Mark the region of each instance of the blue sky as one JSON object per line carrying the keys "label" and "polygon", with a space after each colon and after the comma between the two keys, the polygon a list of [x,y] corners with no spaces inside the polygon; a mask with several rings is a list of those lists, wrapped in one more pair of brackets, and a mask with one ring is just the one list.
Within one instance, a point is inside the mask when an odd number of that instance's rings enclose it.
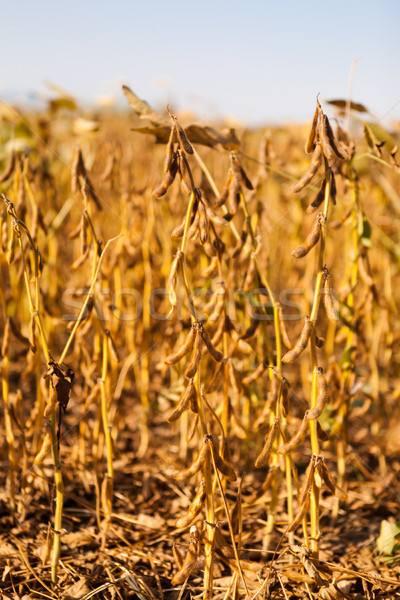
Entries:
{"label": "blue sky", "polygon": [[122,103],[121,83],[126,83],[141,97],[159,107],[171,102],[174,110],[191,110],[208,119],[225,115],[252,125],[310,119],[318,91],[323,99],[347,97],[350,67],[354,59],[362,55],[356,67],[352,98],[367,105],[377,118],[400,119],[399,36],[400,4],[398,0],[297,1],[241,0],[162,1],[150,0],[79,2],[33,1],[7,1],[2,3],[2,63],[0,71],[0,98],[8,99],[46,91],[44,81],[49,80],[88,102],[100,94],[113,95]]}

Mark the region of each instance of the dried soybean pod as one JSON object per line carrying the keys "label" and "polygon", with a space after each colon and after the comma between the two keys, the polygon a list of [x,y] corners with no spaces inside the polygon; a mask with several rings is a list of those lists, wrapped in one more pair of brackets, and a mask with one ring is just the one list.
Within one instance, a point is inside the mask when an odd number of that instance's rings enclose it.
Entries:
{"label": "dried soybean pod", "polygon": [[302,505],[306,499],[309,493],[312,488],[313,481],[315,469],[315,458],[313,455],[311,458],[305,474],[305,478],[303,488],[300,495],[299,500],[299,504]]}
{"label": "dried soybean pod", "polygon": [[210,450],[208,442],[204,440],[200,451],[197,459],[193,462],[191,466],[186,469],[179,472],[174,475],[174,478],[179,481],[183,481],[193,476],[200,470],[204,463]]}
{"label": "dried soybean pod", "polygon": [[286,327],[285,321],[283,313],[282,305],[278,302],[278,315],[280,327],[280,330],[283,342],[288,349],[292,349],[292,344],[290,341]]}
{"label": "dried soybean pod", "polygon": [[279,418],[275,417],[269,432],[265,439],[263,447],[261,452],[258,456],[255,462],[256,468],[260,468],[264,467],[268,460],[268,457],[273,447],[274,442],[279,429]]}
{"label": "dried soybean pod", "polygon": [[200,199],[199,206],[199,220],[200,242],[204,245],[209,239],[209,220],[207,214],[206,208],[202,199]]}
{"label": "dried soybean pod", "polygon": [[13,173],[15,167],[16,161],[16,156],[14,150],[12,150],[10,154],[9,159],[6,166],[5,165],[5,170],[0,175],[0,183],[2,183],[6,181]]}
{"label": "dried soybean pod", "polygon": [[249,385],[257,380],[263,373],[266,369],[264,362],[263,362],[258,365],[258,366],[254,371],[245,377],[242,381],[243,385]]}
{"label": "dried soybean pod", "polygon": [[197,429],[198,422],[199,420],[199,415],[195,413],[189,430],[187,433],[186,437],[186,441],[189,443],[193,437]]}
{"label": "dried soybean pod", "polygon": [[308,316],[307,315],[306,320],[298,340],[292,349],[287,352],[282,358],[282,362],[289,364],[294,362],[306,348],[312,332],[313,326]]}
{"label": "dried soybean pod", "polygon": [[217,322],[221,316],[225,303],[225,286],[222,282],[218,286],[216,293],[217,298],[213,312],[209,315],[208,320],[210,322]]}
{"label": "dried soybean pod", "polygon": [[329,321],[336,323],[338,319],[338,317],[334,306],[329,283],[330,276],[329,275],[329,271],[325,268],[325,274],[323,290],[323,302],[326,313]]}
{"label": "dried soybean pod", "polygon": [[249,190],[253,190],[254,188],[239,160],[236,153],[231,152],[231,160],[232,170],[234,174],[237,178],[240,183],[244,185]]}
{"label": "dried soybean pod", "polygon": [[288,442],[280,446],[278,450],[278,454],[286,454],[295,450],[304,440],[307,434],[308,428],[308,424],[309,422],[307,416],[307,410],[305,415],[298,431]]}
{"label": "dried soybean pod", "polygon": [[319,191],[317,195],[311,204],[307,207],[306,212],[309,214],[315,212],[323,202],[325,198],[326,178],[324,177]]}
{"label": "dried soybean pod", "polygon": [[301,523],[307,512],[310,504],[310,495],[308,494],[305,499],[298,512],[291,523],[286,530],[287,533],[294,531]]}
{"label": "dried soybean pod", "polygon": [[307,411],[307,416],[308,420],[315,420],[319,418],[322,412],[325,405],[329,400],[328,385],[322,368],[318,367],[317,369],[317,373],[318,395],[316,404],[314,407]]}
{"label": "dried soybean pod", "polygon": [[169,296],[170,303],[173,309],[177,304],[177,299],[176,292],[177,278],[179,270],[180,263],[183,256],[182,250],[178,249],[171,266],[170,273],[167,284],[167,289]]}
{"label": "dried soybean pod", "polygon": [[36,321],[35,316],[32,312],[30,322],[30,333],[29,338],[30,346],[30,350],[35,354],[37,349],[36,340]]}
{"label": "dried soybean pod", "polygon": [[181,224],[174,228],[174,229],[171,234],[171,239],[180,239],[183,235],[185,227],[186,221],[186,217]]}
{"label": "dried soybean pod", "polygon": [[224,319],[220,319],[220,321],[218,327],[213,336],[211,339],[212,344],[214,347],[219,344],[222,339],[223,334],[225,329],[225,323]]}
{"label": "dried soybean pod", "polygon": [[173,182],[177,173],[178,169],[178,160],[176,156],[174,156],[170,167],[159,186],[154,189],[152,193],[152,199],[158,199],[164,196]]}
{"label": "dried soybean pod", "polygon": [[[235,177],[230,185],[229,192],[227,202],[227,207],[230,215],[234,216],[236,214],[238,206],[240,202],[240,198],[241,188],[240,183]],[[226,219],[226,214],[225,217]]]}
{"label": "dried soybean pod", "polygon": [[330,198],[332,205],[336,205],[336,200],[337,192],[335,176],[332,169],[330,169]]}
{"label": "dried soybean pod", "polygon": [[311,181],[316,174],[321,163],[322,159],[322,152],[321,145],[317,144],[313,153],[312,156],[311,162],[307,170],[296,184],[292,185],[290,189],[292,192],[297,193],[303,190]]}
{"label": "dried soybean pod", "polygon": [[202,480],[199,488],[188,510],[187,514],[179,519],[175,524],[177,528],[184,528],[190,525],[193,521],[198,515],[200,513],[205,502],[206,494],[205,486],[205,482],[206,481]]}
{"label": "dried soybean pod", "polygon": [[13,261],[15,257],[15,252],[17,237],[16,229],[13,221],[11,228],[11,235],[7,252],[6,257],[8,264],[12,264]]}
{"label": "dried soybean pod", "polygon": [[174,157],[174,144],[176,140],[176,135],[175,126],[172,126],[171,129],[170,136],[167,143],[166,148],[166,154],[164,162],[164,172],[166,173],[170,170]]}
{"label": "dried soybean pod", "polygon": [[229,191],[233,176],[231,169],[228,172],[228,176],[222,192],[221,193],[219,197],[214,200],[213,201],[213,206],[214,208],[218,208],[225,204],[227,200],[229,195]]}
{"label": "dried soybean pod", "polygon": [[178,351],[169,355],[163,362],[168,365],[172,365],[176,364],[187,354],[193,349],[195,339],[196,331],[195,327],[192,326],[185,340],[184,344],[180,347]]}
{"label": "dried soybean pod", "polygon": [[334,134],[329,121],[328,117],[324,114],[324,125],[325,133],[329,141],[330,146],[335,154],[339,159],[344,160],[348,159],[348,155],[339,145]]}
{"label": "dried soybean pod", "polygon": [[317,103],[317,105],[313,117],[313,121],[306,141],[305,148],[305,153],[310,154],[315,150],[316,142],[316,138],[318,118],[320,113],[320,109]]}
{"label": "dried soybean pod", "polygon": [[185,155],[180,151],[178,151],[178,163],[179,171],[181,178],[181,187],[184,194],[188,196],[192,193],[193,189],[193,182],[191,176],[189,165]]}
{"label": "dried soybean pod", "polygon": [[182,414],[188,408],[193,392],[196,393],[195,386],[193,380],[191,380],[188,385],[178,405],[171,414],[167,418],[167,422],[171,423],[178,419]]}
{"label": "dried soybean pod", "polygon": [[250,258],[249,264],[246,273],[245,279],[243,285],[243,290],[245,291],[249,291],[253,282],[254,277],[256,268],[255,259],[254,255],[252,254]]}
{"label": "dried soybean pod", "polygon": [[52,446],[52,440],[50,432],[46,433],[44,438],[40,449],[38,453],[35,457],[34,462],[35,465],[39,465],[43,462],[46,457]]}
{"label": "dried soybean pod", "polygon": [[185,581],[190,575],[195,568],[198,556],[197,547],[195,543],[191,542],[187,553],[184,561],[181,568],[175,575],[171,581],[172,585],[179,585],[185,582]]}
{"label": "dried soybean pod", "polygon": [[321,231],[321,223],[324,218],[323,214],[319,213],[311,230],[306,239],[304,244],[293,250],[291,254],[294,258],[298,258],[303,257],[316,245],[319,240]]}
{"label": "dried soybean pod", "polygon": [[323,154],[328,160],[332,158],[332,150],[330,144],[329,138],[327,132],[327,128],[326,124],[327,120],[327,116],[323,114],[320,119],[319,124],[318,131],[319,139]]}
{"label": "dried soybean pod", "polygon": [[242,231],[241,236],[234,248],[231,254],[232,259],[233,258],[237,258],[240,254],[243,248],[247,238],[248,234],[248,229],[246,221]]}
{"label": "dried soybean pod", "polygon": [[214,460],[215,466],[220,472],[228,478],[228,480],[233,482],[236,481],[237,476],[232,466],[225,459],[220,456],[213,440],[212,436],[208,436],[207,440],[210,446],[211,452]]}
{"label": "dried soybean pod", "polygon": [[224,372],[223,367],[226,361],[221,361],[218,365],[215,372],[212,377],[210,382],[208,385],[206,390],[208,395],[209,394],[214,392],[217,391],[217,390],[222,378]]}
{"label": "dried soybean pod", "polygon": [[336,485],[334,481],[329,472],[324,459],[322,458],[319,462],[318,466],[319,470],[321,476],[331,493],[343,500],[347,498],[347,494],[343,489]]}
{"label": "dried soybean pod", "polygon": [[252,317],[251,320],[249,327],[246,330],[243,335],[240,336],[240,339],[245,340],[250,339],[255,333],[260,323],[260,319],[258,318]]}
{"label": "dried soybean pod", "polygon": [[220,362],[223,358],[223,354],[215,349],[209,336],[207,332],[203,326],[201,325],[200,329],[203,340],[207,348],[207,349],[216,362]]}
{"label": "dried soybean pod", "polygon": [[202,356],[203,338],[199,329],[198,324],[196,327],[193,351],[191,360],[185,372],[185,376],[190,379],[194,377],[198,369]]}
{"label": "dried soybean pod", "polygon": [[174,116],[176,131],[181,148],[188,154],[192,155],[194,152],[193,148],[188,139],[186,133],[183,128],[179,123],[176,117]]}

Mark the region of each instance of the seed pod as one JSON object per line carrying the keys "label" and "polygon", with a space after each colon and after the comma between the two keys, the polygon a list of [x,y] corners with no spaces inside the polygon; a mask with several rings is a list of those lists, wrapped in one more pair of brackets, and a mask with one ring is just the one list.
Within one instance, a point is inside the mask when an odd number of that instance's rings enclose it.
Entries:
{"label": "seed pod", "polygon": [[336,205],[336,200],[337,192],[335,176],[332,169],[330,171],[330,198],[332,205]]}
{"label": "seed pod", "polygon": [[198,515],[200,513],[205,502],[206,494],[205,486],[205,482],[206,481],[202,480],[199,488],[194,499],[191,504],[186,515],[177,520],[175,527],[179,528],[184,528],[190,525]]}
{"label": "seed pod", "polygon": [[187,554],[180,570],[176,573],[171,582],[173,586],[182,584],[188,578],[195,568],[198,556],[197,545],[191,541]]}
{"label": "seed pod", "polygon": [[306,212],[309,214],[315,212],[318,208],[324,201],[325,197],[326,179],[324,176],[319,192],[311,204],[307,207]]}
{"label": "seed pod", "polygon": [[15,251],[17,239],[17,235],[16,230],[14,224],[12,224],[11,231],[11,235],[7,252],[6,257],[8,264],[12,264],[13,261],[15,257]]}
{"label": "seed pod", "polygon": [[230,158],[231,160],[232,170],[238,181],[242,184],[249,190],[253,190],[254,188],[245,171],[240,163],[238,158],[236,154],[232,152]]}
{"label": "seed pod", "polygon": [[193,476],[200,470],[204,463],[210,450],[209,444],[204,440],[200,451],[197,459],[192,464],[190,467],[175,474],[174,478],[179,481],[183,481]]}
{"label": "seed pod", "polygon": [[321,231],[321,223],[324,218],[323,214],[319,213],[311,230],[305,241],[304,245],[299,246],[299,247],[292,251],[291,255],[295,258],[299,258],[303,257],[316,245],[319,240]]}
{"label": "seed pod", "polygon": [[225,303],[225,285],[222,283],[220,283],[216,291],[216,297],[217,297],[215,305],[213,312],[209,315],[208,320],[210,323],[218,321],[222,313]]}
{"label": "seed pod", "polygon": [[227,200],[229,195],[229,191],[233,176],[232,172],[233,171],[229,170],[228,175],[228,177],[222,192],[221,193],[219,197],[214,200],[213,201],[213,206],[214,208],[218,208],[225,204]]}
{"label": "seed pod", "polygon": [[285,345],[288,349],[292,349],[292,344],[290,341],[286,327],[285,321],[283,313],[282,305],[278,302],[278,314],[280,329],[282,340]]}
{"label": "seed pod", "polygon": [[176,135],[175,126],[173,126],[172,125],[170,134],[169,139],[166,146],[166,155],[164,161],[164,172],[166,173],[170,170],[172,163],[174,159],[174,144],[176,141]]}
{"label": "seed pod", "polygon": [[325,274],[323,290],[323,304],[329,321],[336,323],[338,320],[338,316],[334,307],[333,300],[329,283],[329,271],[325,268]]}
{"label": "seed pod", "polygon": [[323,118],[324,120],[324,128],[325,134],[329,141],[330,146],[338,158],[342,160],[345,160],[349,158],[346,152],[340,146],[336,139],[330,124],[328,117],[325,114]]}
{"label": "seed pod", "polygon": [[314,407],[307,411],[307,417],[309,421],[314,420],[319,418],[322,412],[325,405],[329,400],[329,396],[328,385],[322,368],[319,367],[317,370],[317,374],[318,394],[316,405]]}
{"label": "seed pod", "polygon": [[189,165],[185,155],[179,151],[178,154],[178,165],[179,171],[181,178],[181,187],[184,194],[188,196],[192,194],[193,188]]}
{"label": "seed pod", "polygon": [[179,123],[176,117],[173,117],[175,121],[176,132],[179,140],[179,143],[181,147],[186,153],[191,155],[195,153],[194,152],[193,148],[188,139],[186,133],[182,127]]}
{"label": "seed pod", "polygon": [[311,162],[307,170],[296,184],[292,185],[290,189],[292,192],[297,193],[303,190],[311,181],[316,174],[318,170],[322,160],[322,152],[321,145],[317,144],[313,153],[312,156]]}
{"label": "seed pod", "polygon": [[327,115],[321,115],[318,127],[318,135],[323,154],[329,161],[332,157],[332,150],[330,146],[330,143],[327,131],[326,123],[327,121]]}
{"label": "seed pod", "polygon": [[171,266],[170,274],[168,280],[167,285],[167,289],[169,296],[170,303],[173,309],[177,304],[177,299],[176,292],[177,278],[179,270],[180,263],[183,256],[182,250],[178,249]]}
{"label": "seed pod", "polygon": [[266,369],[264,362],[261,362],[255,370],[244,378],[243,377],[242,383],[247,386],[254,382],[263,374]]}
{"label": "seed pod", "polygon": [[298,512],[291,523],[286,530],[287,533],[294,531],[300,524],[305,516],[308,510],[310,503],[310,496],[309,493],[300,508]]}
{"label": "seed pod", "polygon": [[302,330],[299,338],[294,347],[285,354],[282,358],[282,362],[289,364],[294,362],[306,348],[312,332],[313,326],[309,318],[310,317],[306,317],[305,323]]}
{"label": "seed pod", "polygon": [[331,493],[343,500],[347,498],[347,494],[343,489],[336,485],[334,481],[329,472],[324,459],[323,458],[318,462],[318,467],[320,474]]}
{"label": "seed pod", "polygon": [[172,365],[176,364],[187,354],[193,349],[195,339],[196,331],[195,327],[192,326],[185,340],[184,344],[180,347],[178,351],[169,355],[163,362],[168,365]]}
{"label": "seed pod", "polygon": [[240,339],[245,340],[250,339],[255,333],[260,323],[260,319],[258,318],[252,317],[251,320],[249,327],[246,330],[243,335],[240,336]]}
{"label": "seed pod", "polygon": [[313,117],[313,121],[306,141],[305,148],[305,153],[310,154],[315,150],[316,142],[316,138],[318,118],[320,113],[320,109],[317,103],[317,105]]}
{"label": "seed pod", "polygon": [[75,152],[73,162],[71,168],[71,190],[74,194],[78,191],[79,187],[79,166],[80,162],[82,159],[81,153],[79,147]]}
{"label": "seed pod", "polygon": [[16,156],[14,150],[12,150],[10,154],[9,159],[6,166],[4,171],[0,175],[0,183],[2,183],[6,181],[13,173],[16,163]]}
{"label": "seed pod", "polygon": [[185,372],[185,376],[190,379],[194,377],[198,369],[202,356],[203,338],[200,331],[198,326],[196,326],[195,337],[193,351],[191,360]]}
{"label": "seed pod", "polygon": [[87,220],[85,212],[83,212],[81,222],[80,236],[81,248],[81,254],[86,254],[87,248]]}
{"label": "seed pod", "polygon": [[261,452],[258,456],[255,462],[256,468],[260,468],[264,467],[267,462],[270,453],[273,447],[273,445],[279,430],[279,418],[275,417],[269,432],[265,439],[263,447]]}
{"label": "seed pod", "polygon": [[199,220],[200,242],[204,245],[209,239],[209,220],[207,214],[206,208],[202,200],[200,198],[199,209]]}
{"label": "seed pod", "polygon": [[201,325],[200,329],[203,340],[207,348],[207,349],[216,362],[220,362],[223,358],[223,354],[215,349],[205,328]]}
{"label": "seed pod", "polygon": [[212,377],[210,382],[208,385],[206,390],[208,395],[209,394],[214,392],[218,389],[220,382],[221,382],[224,371],[223,366],[225,362],[226,361],[221,361],[218,365],[215,372]]}
{"label": "seed pod", "polygon": [[171,239],[180,239],[183,235],[186,222],[186,217],[181,224],[174,228],[174,229],[171,234]]}
{"label": "seed pod", "polygon": [[305,478],[304,483],[299,499],[299,504],[302,505],[308,496],[312,488],[313,481],[315,469],[315,458],[313,455],[311,458],[305,474]]}
{"label": "seed pod", "polygon": [[164,196],[173,182],[177,173],[178,169],[178,160],[175,154],[169,169],[166,173],[162,181],[159,186],[154,189],[152,193],[152,199],[158,199]]}
{"label": "seed pod", "polygon": [[307,416],[307,410],[300,427],[297,433],[293,436],[289,442],[284,444],[279,447],[278,452],[280,454],[286,454],[291,452],[295,450],[304,440],[307,434],[308,428],[308,424],[309,422]]}
{"label": "seed pod", "polygon": [[30,350],[35,354],[37,349],[36,340],[36,321],[35,316],[32,312],[30,322],[30,333],[29,338],[30,346]]}
{"label": "seed pod", "polygon": [[248,228],[246,223],[246,221],[242,231],[241,236],[233,250],[231,254],[232,259],[233,258],[237,258],[240,254],[243,248],[247,238],[248,234]]}
{"label": "seed pod", "polygon": [[220,456],[216,447],[215,446],[212,436],[208,436],[207,440],[210,446],[215,465],[216,468],[232,482],[236,481],[237,476],[232,466],[225,459]]}
{"label": "seed pod", "polygon": [[35,465],[38,465],[42,464],[52,445],[52,441],[50,433],[46,433],[44,438],[43,439],[41,447],[38,453],[35,457],[34,462]]}
{"label": "seed pod", "polygon": [[[238,180],[234,178],[230,186],[229,191],[227,202],[227,207],[231,218],[236,214],[238,206],[240,202],[240,198],[241,190],[240,182],[236,181]],[[225,215],[224,218],[227,219],[227,215]]]}
{"label": "seed pod", "polygon": [[225,323],[224,319],[221,319],[217,329],[211,339],[211,342],[214,347],[219,344],[222,339],[225,328]]}
{"label": "seed pod", "polygon": [[189,443],[193,437],[197,429],[198,422],[199,420],[199,416],[198,414],[194,414],[190,428],[186,436],[186,441]]}
{"label": "seed pod", "polygon": [[170,415],[166,418],[169,423],[176,421],[189,406],[193,392],[196,396],[196,391],[195,386],[193,381],[191,380],[188,385],[178,405]]}

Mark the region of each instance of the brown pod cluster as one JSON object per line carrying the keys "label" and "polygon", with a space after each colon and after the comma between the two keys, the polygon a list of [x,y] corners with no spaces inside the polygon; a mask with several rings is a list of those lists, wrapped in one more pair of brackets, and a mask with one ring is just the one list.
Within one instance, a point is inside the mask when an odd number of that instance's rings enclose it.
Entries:
{"label": "brown pod cluster", "polygon": [[256,468],[260,468],[264,467],[267,463],[269,455],[273,447],[274,442],[279,431],[279,418],[275,417],[269,432],[264,441],[264,444],[262,450],[258,456],[255,462]]}
{"label": "brown pod cluster", "polygon": [[300,258],[306,256],[309,252],[318,242],[320,238],[321,230],[321,225],[326,219],[323,214],[324,213],[319,213],[317,216],[313,226],[303,245],[301,245],[292,251],[291,255],[295,258]]}
{"label": "brown pod cluster", "polygon": [[307,411],[307,417],[309,421],[315,420],[320,417],[325,406],[329,399],[328,385],[322,368],[318,367],[316,371],[317,382],[318,388],[318,395],[316,403],[314,407]]}
{"label": "brown pod cluster", "polygon": [[307,316],[302,330],[299,338],[293,348],[286,353],[282,358],[282,362],[289,364],[294,363],[301,354],[306,348],[312,333],[313,325],[308,316]]}

